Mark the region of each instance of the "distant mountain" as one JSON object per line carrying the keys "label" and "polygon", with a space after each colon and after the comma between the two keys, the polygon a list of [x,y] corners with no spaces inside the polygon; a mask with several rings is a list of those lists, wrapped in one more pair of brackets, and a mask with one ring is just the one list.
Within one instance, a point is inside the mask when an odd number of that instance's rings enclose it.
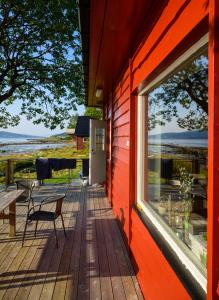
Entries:
{"label": "distant mountain", "polygon": [[184,132],[177,132],[179,133],[172,132],[159,134],[149,135],[149,138],[152,139],[160,138],[163,139],[206,139],[208,138],[208,134],[207,131],[188,131]]}
{"label": "distant mountain", "polygon": [[40,136],[31,135],[21,134],[14,133],[12,132],[0,131],[0,139],[3,138],[8,139],[12,138],[25,139],[40,138]]}
{"label": "distant mountain", "polygon": [[64,137],[68,135],[64,132],[62,133],[51,135],[51,137]]}

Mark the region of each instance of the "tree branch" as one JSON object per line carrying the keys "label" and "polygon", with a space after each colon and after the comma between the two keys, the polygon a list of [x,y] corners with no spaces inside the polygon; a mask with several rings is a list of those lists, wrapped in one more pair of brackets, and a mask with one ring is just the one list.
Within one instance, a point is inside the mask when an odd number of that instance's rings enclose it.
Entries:
{"label": "tree branch", "polygon": [[185,82],[189,85],[185,85],[184,88],[185,90],[194,102],[198,104],[206,113],[207,115],[208,113],[208,102],[204,100],[200,99],[195,95],[194,96],[193,90],[192,83],[188,78],[183,82]]}

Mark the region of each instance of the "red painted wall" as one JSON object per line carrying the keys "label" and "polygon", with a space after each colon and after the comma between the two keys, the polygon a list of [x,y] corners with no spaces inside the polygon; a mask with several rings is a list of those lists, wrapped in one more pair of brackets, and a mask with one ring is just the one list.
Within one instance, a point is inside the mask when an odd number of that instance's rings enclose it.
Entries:
{"label": "red painted wall", "polygon": [[[112,150],[111,158],[112,156],[111,167],[111,196],[114,212],[120,221],[121,226],[125,233],[125,236],[128,241],[129,233],[129,213],[130,207],[128,199],[129,199],[129,184],[130,186],[129,177],[129,140],[130,128],[129,124],[130,118],[130,112],[129,108],[130,102],[130,90],[129,73],[128,71],[124,73],[119,84],[112,94],[112,103],[111,110],[112,126],[111,141],[112,145],[111,152]],[[116,201],[117,198],[120,201]]]}
{"label": "red painted wall", "polygon": [[[208,31],[208,0],[170,0],[158,18],[156,16],[149,33],[145,31],[144,38],[139,45],[136,45],[136,52],[129,62],[123,62],[126,66],[121,74],[119,79],[114,79],[117,83],[108,98],[105,109],[106,113],[105,117],[108,121],[108,135],[107,140],[111,142],[108,146],[107,165],[107,190],[108,196],[112,204],[114,212],[120,222],[121,227],[124,233],[125,240],[129,248],[135,262],[137,274],[145,299],[179,299],[181,300],[190,298],[187,292],[153,240],[146,228],[131,207],[136,201],[136,122],[135,118],[136,114],[135,105],[137,91],[142,89],[146,84],[194,42],[196,37],[197,40]],[[139,30],[144,30],[139,23]]]}
{"label": "red painted wall", "polygon": [[77,150],[81,150],[85,149],[85,143],[83,137],[78,137],[77,135],[76,140],[76,144]]}

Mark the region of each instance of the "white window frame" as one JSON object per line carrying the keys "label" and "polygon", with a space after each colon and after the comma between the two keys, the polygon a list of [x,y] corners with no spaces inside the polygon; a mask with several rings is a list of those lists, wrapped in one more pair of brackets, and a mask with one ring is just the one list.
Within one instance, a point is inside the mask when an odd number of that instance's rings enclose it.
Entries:
{"label": "white window frame", "polygon": [[137,111],[137,142],[137,202],[138,206],[149,219],[171,247],[180,260],[191,273],[194,277],[199,283],[205,292],[207,292],[207,278],[201,271],[195,263],[184,251],[176,240],[168,227],[157,215],[150,207],[147,202],[145,190],[146,188],[146,175],[147,177],[146,168],[146,137],[146,112],[147,96],[153,89],[157,87],[168,77],[174,72],[185,64],[190,60],[197,56],[199,52],[201,53],[208,43],[208,34],[206,34],[183,54],[170,65],[152,81],[140,92],[138,96]]}

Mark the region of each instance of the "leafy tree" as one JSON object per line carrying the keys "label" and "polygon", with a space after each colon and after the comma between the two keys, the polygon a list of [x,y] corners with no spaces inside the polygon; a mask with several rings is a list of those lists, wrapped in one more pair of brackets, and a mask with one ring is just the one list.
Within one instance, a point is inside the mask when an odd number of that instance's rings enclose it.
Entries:
{"label": "leafy tree", "polygon": [[[35,1],[29,0],[1,0],[0,5],[0,126],[5,128],[10,125],[17,125],[20,119],[19,115],[24,113],[28,120],[33,120],[34,124],[43,123],[47,127],[54,129],[57,125],[64,126],[64,120],[70,117],[70,113],[76,108],[76,104],[82,104],[84,95],[82,78],[81,55],[81,49],[78,25],[78,13],[76,0],[39,0]],[[8,108],[15,100],[21,108],[20,114],[13,116],[8,112]]]}
{"label": "leafy tree", "polygon": [[[208,61],[206,56],[203,55],[198,58],[171,76],[149,95],[149,130],[154,129],[158,125],[164,126],[167,122],[171,122],[172,118],[176,118],[179,127],[189,130],[207,130],[208,114]],[[182,114],[182,110],[187,112]]]}
{"label": "leafy tree", "polygon": [[75,114],[71,117],[69,121],[68,128],[75,128],[76,126],[77,121],[79,114],[77,113]]}
{"label": "leafy tree", "polygon": [[93,107],[87,107],[84,114],[86,116],[90,116],[88,117],[94,118],[100,120],[104,117],[103,116],[102,109]]}
{"label": "leafy tree", "polygon": [[[92,118],[99,119],[99,120],[102,119],[102,110],[98,108],[91,107],[87,107],[85,110],[84,115],[87,116],[88,116]],[[73,115],[70,119],[68,126],[68,128],[75,128],[76,126],[77,121],[79,114],[77,113]]]}

